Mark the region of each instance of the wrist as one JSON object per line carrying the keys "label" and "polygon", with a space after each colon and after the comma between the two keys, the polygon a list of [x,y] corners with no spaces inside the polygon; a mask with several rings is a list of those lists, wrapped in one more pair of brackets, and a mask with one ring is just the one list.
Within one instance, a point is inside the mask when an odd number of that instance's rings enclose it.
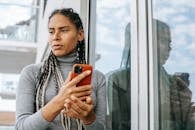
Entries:
{"label": "wrist", "polygon": [[57,95],[51,100],[54,105],[61,110],[62,109],[64,108],[64,99],[60,97],[62,96]]}
{"label": "wrist", "polygon": [[61,101],[55,96],[52,100],[45,105],[41,110],[42,110],[42,114],[45,119],[50,122],[54,120],[56,116],[60,113],[63,108],[63,103],[61,103]]}

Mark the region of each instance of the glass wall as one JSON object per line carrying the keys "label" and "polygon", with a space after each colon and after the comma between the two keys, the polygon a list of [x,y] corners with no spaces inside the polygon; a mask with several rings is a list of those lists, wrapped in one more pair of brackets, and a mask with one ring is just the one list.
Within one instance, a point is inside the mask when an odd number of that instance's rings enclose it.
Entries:
{"label": "glass wall", "polygon": [[153,21],[154,35],[154,42],[157,43],[158,71],[158,85],[159,93],[158,97],[159,113],[159,130],[191,130],[195,129],[195,107],[194,103],[195,99],[195,79],[195,68],[194,70],[195,63],[194,59],[195,55],[194,51],[195,47],[195,17],[194,19],[195,12],[194,8],[195,6],[195,2],[192,0],[179,1],[171,0],[153,0]]}
{"label": "glass wall", "polygon": [[[16,59],[20,59],[16,56],[21,56],[21,50],[24,50],[25,46],[25,43],[29,43],[30,42],[35,43],[37,39],[38,16],[39,6],[39,0],[1,0],[0,3],[0,15],[1,13],[0,22],[0,40],[3,45],[0,44],[0,52],[6,56],[3,60],[1,55],[1,62],[6,65],[12,64],[17,68],[18,64],[22,64],[26,63],[25,60],[25,55],[22,60],[22,62],[12,62]],[[5,67],[6,68],[5,70],[1,69],[3,72],[0,71],[0,130],[12,130],[14,129],[15,119],[15,107],[16,89],[19,78],[18,70],[13,72],[8,70],[10,69]],[[24,44],[24,48],[21,44],[21,48],[14,44],[12,43],[20,43]],[[30,54],[34,55],[36,54],[29,51]],[[6,43],[10,43],[9,45],[5,46]],[[34,58],[32,55],[30,58]],[[5,72],[7,71],[11,72],[9,73]],[[15,59],[13,60],[13,61],[9,59]],[[9,50],[13,50],[14,51],[9,51]]]}
{"label": "glass wall", "polygon": [[97,22],[96,26],[97,30],[96,34],[96,58],[95,67],[106,75],[107,81],[107,109],[108,107],[107,114],[107,130],[130,130],[131,125],[130,116],[130,69],[130,22],[131,18],[130,11],[130,0],[115,1],[111,0],[103,1],[105,0],[97,0],[97,7],[96,11],[97,15]]}
{"label": "glass wall", "polygon": [[0,22],[0,40],[7,40],[20,41],[31,42],[35,42],[37,38],[36,34],[37,34],[38,13],[38,9],[39,1],[35,0],[1,0],[0,3],[0,15],[1,13]]}
{"label": "glass wall", "polygon": [[7,130],[8,128],[13,129],[13,125],[15,124],[15,107],[16,89],[17,83],[19,78],[19,74],[0,74],[0,130]]}

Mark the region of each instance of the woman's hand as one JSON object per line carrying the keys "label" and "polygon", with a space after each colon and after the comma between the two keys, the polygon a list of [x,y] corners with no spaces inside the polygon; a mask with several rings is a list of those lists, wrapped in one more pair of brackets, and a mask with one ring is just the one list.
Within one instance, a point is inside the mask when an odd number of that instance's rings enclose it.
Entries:
{"label": "woman's hand", "polygon": [[62,107],[64,104],[64,100],[70,98],[72,96],[79,98],[81,100],[86,100],[86,97],[90,95],[91,95],[92,91],[92,87],[91,85],[87,85],[81,86],[76,87],[77,83],[81,82],[80,81],[91,73],[91,71],[84,71],[84,72],[78,75],[78,76],[71,80],[71,71],[68,76],[68,77],[62,87],[61,87],[57,96],[62,100]]}
{"label": "woman's hand", "polygon": [[91,89],[92,89],[91,85],[88,85],[76,87],[76,84],[91,73],[90,71],[84,71],[84,72],[78,75],[78,76],[71,80],[71,73],[69,73],[69,75],[62,87],[60,89],[58,94],[49,102],[42,108],[42,113],[44,118],[48,121],[53,121],[58,114],[64,109],[64,102],[66,99],[70,99],[72,96],[81,100],[86,100],[86,96],[87,96],[91,95],[92,91]]}
{"label": "woman's hand", "polygon": [[94,122],[96,118],[93,108],[94,108],[93,101],[91,97],[91,96],[86,97],[86,100],[84,101],[82,101],[78,98],[72,95],[70,98],[71,99],[66,99],[65,102],[64,106],[65,108],[62,112],[68,116],[74,118],[78,118],[82,120],[85,125],[86,125],[90,124]]}

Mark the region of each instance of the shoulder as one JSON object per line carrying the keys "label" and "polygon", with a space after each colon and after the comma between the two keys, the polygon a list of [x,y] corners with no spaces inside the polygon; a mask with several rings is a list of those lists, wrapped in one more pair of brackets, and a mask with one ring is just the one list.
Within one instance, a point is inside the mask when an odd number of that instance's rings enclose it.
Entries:
{"label": "shoulder", "polygon": [[104,86],[105,84],[105,75],[101,72],[98,70],[93,70],[92,78],[93,82],[93,85],[98,86]]}
{"label": "shoulder", "polygon": [[24,77],[35,78],[37,76],[40,70],[42,63],[37,63],[39,64],[31,64],[24,67],[21,72],[21,77],[26,78]]}
{"label": "shoulder", "polygon": [[98,79],[105,80],[105,75],[101,72],[98,70],[93,70],[93,78]]}
{"label": "shoulder", "polygon": [[120,68],[116,70],[110,72],[106,74],[106,76],[108,80],[112,79],[123,78],[131,76],[130,75],[130,68],[129,67],[127,68]]}
{"label": "shoulder", "polygon": [[34,72],[38,72],[39,71],[41,67],[41,63],[37,64],[31,64],[26,66],[22,69],[21,73],[26,73],[29,72],[27,73]]}

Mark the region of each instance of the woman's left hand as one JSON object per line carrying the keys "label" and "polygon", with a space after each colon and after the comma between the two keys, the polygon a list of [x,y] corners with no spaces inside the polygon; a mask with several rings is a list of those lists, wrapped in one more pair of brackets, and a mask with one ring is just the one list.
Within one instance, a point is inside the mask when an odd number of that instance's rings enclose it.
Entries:
{"label": "woman's left hand", "polygon": [[78,98],[72,95],[70,98],[71,99],[66,99],[65,102],[64,106],[65,108],[62,112],[68,116],[74,118],[78,118],[82,120],[83,122],[83,124],[87,125],[93,123],[95,121],[96,117],[93,109],[94,107],[93,101],[91,97],[92,96],[87,96],[86,99],[86,101],[82,101]]}

